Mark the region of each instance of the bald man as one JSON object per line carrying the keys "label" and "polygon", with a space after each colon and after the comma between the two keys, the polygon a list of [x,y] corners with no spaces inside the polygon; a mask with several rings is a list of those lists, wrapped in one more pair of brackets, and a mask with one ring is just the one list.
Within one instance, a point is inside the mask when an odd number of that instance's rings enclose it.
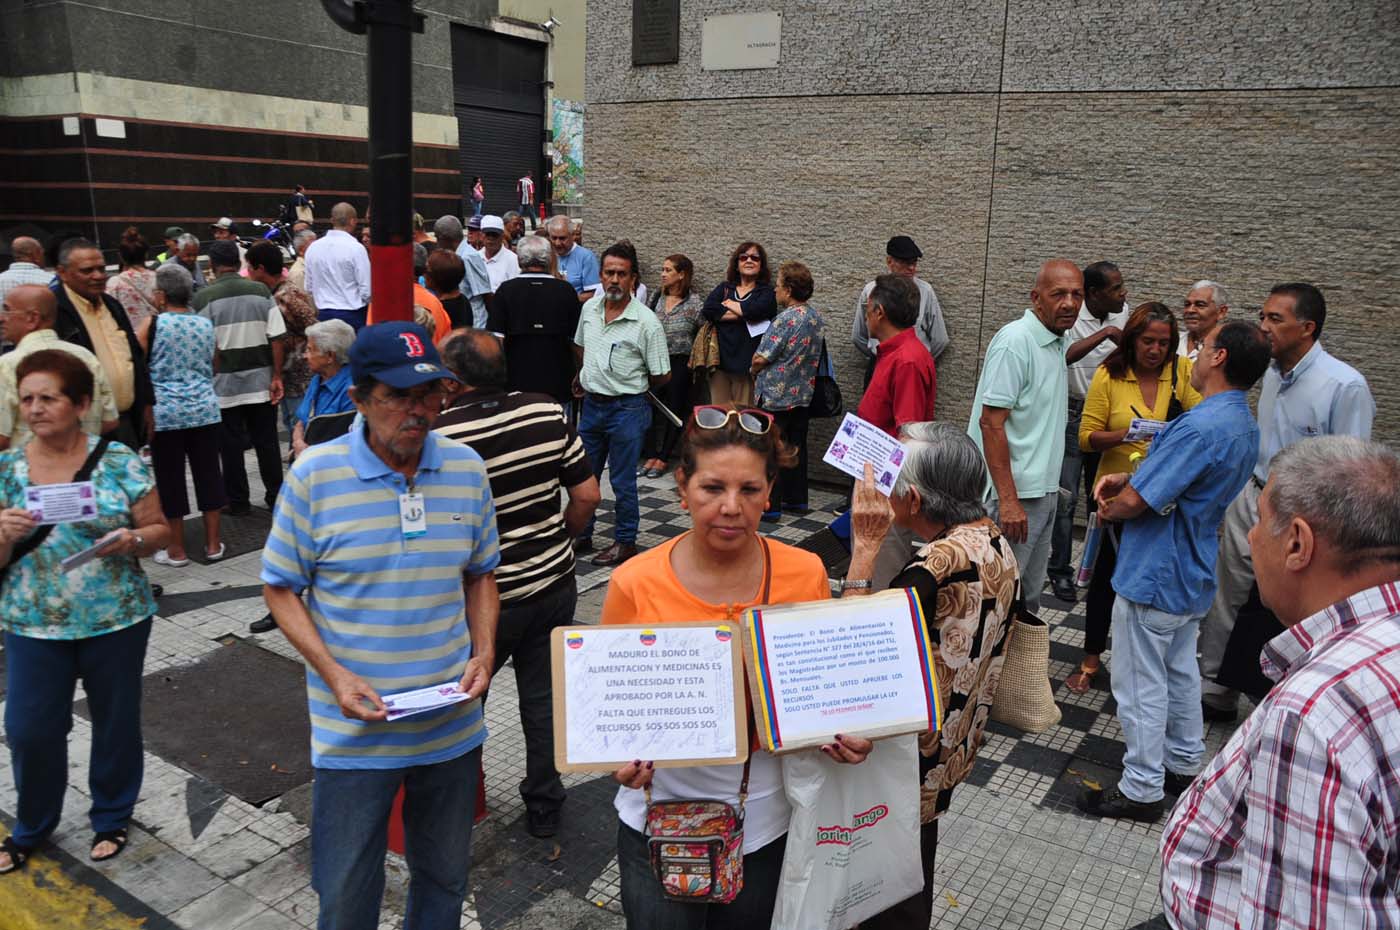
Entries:
{"label": "bald man", "polygon": [[12,261],[8,269],[0,274],[0,300],[13,288],[27,284],[48,285],[54,278],[53,272],[43,270],[44,252],[42,245],[33,238],[21,236],[14,239],[11,244]]}
{"label": "bald man", "polygon": [[19,363],[34,352],[46,349],[62,350],[82,360],[91,372],[94,380],[94,396],[88,411],[82,419],[82,427],[87,432],[99,435],[117,430],[118,413],[112,389],[100,362],[93,353],[76,344],[60,340],[54,329],[57,312],[57,297],[46,287],[35,284],[23,284],[10,289],[3,299],[4,314],[0,324],[5,341],[15,344],[14,350],[0,357],[0,449],[25,445],[31,434],[28,425],[20,418],[16,374]]}
{"label": "bald man", "polygon": [[347,202],[336,203],[331,212],[332,228],[321,238],[311,243],[304,254],[305,286],[319,312],[319,320],[341,319],[359,331],[366,323],[371,286],[369,254],[354,235],[358,219],[355,208]]}
{"label": "bald man", "polygon": [[989,343],[974,399],[967,433],[984,452],[990,475],[990,510],[1012,547],[1021,570],[1022,594],[1029,611],[1036,612],[1045,583],[1060,482],[1068,405],[1067,364],[1077,361],[1098,343],[1093,337],[1070,344],[1068,333],[1077,320],[1084,297],[1084,278],[1079,268],[1068,260],[1052,260],[1041,266],[1030,295],[1031,305],[1017,320],[1004,326]]}

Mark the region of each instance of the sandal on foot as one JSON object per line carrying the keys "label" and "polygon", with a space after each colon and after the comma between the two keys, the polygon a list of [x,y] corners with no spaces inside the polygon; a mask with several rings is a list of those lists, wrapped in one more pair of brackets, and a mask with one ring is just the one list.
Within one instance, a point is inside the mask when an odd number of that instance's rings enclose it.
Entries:
{"label": "sandal on foot", "polygon": [[1087,660],[1082,660],[1077,670],[1066,679],[1065,685],[1068,690],[1075,694],[1084,694],[1090,689],[1094,675],[1103,667],[1100,662],[1090,666]]}
{"label": "sandal on foot", "polygon": [[0,869],[0,874],[4,874],[22,869],[25,865],[32,852],[32,848],[22,846],[15,842],[12,836],[7,836],[0,844],[0,852],[10,857],[10,863],[8,867]]}
{"label": "sandal on foot", "polygon": [[[124,829],[110,831],[105,831],[98,833],[94,836],[90,858],[94,861],[99,862],[111,860],[120,854],[128,843],[128,831]],[[96,855],[96,847],[105,842],[110,842],[116,846],[116,850],[108,855],[100,857]]]}

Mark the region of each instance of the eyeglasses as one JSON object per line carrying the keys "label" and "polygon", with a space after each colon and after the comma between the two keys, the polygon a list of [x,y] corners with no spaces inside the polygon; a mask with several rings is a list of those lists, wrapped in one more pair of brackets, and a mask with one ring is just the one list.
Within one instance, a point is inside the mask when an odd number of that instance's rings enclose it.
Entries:
{"label": "eyeglasses", "polygon": [[762,256],[756,253],[746,253],[739,256],[739,260],[742,261],[761,262]]}
{"label": "eyeglasses", "polygon": [[406,412],[414,406],[420,404],[431,410],[440,410],[444,393],[440,388],[431,388],[426,390],[411,392],[395,391],[387,395],[371,394],[370,397],[375,401],[395,412]]}
{"label": "eyeglasses", "polygon": [[708,430],[724,429],[731,416],[737,417],[740,427],[747,432],[756,435],[766,435],[773,425],[773,417],[771,413],[754,408],[744,408],[736,409],[714,405],[697,406],[694,411],[694,422],[697,427]]}

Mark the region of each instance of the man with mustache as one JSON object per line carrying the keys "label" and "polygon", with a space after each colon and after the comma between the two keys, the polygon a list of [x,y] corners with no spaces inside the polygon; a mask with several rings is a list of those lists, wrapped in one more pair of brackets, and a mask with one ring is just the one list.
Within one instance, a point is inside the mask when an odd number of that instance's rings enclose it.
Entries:
{"label": "man with mustache", "polygon": [[[446,369],[425,330],[412,323],[388,322],[364,328],[348,353],[354,386],[349,393],[364,421],[348,435],[313,446],[296,460],[284,485],[262,561],[263,594],[279,628],[305,659],[315,773],[312,822],[312,880],[320,899],[319,926],[360,926],[381,907],[388,816],[397,792],[403,788],[409,891],[418,926],[458,926],[467,886],[475,796],[485,729],[480,699],[491,679],[499,604],[494,571],[500,560],[494,502],[484,462],[474,450],[430,432],[443,401],[443,382],[458,380]],[[445,685],[464,699],[394,720],[383,694]]]}

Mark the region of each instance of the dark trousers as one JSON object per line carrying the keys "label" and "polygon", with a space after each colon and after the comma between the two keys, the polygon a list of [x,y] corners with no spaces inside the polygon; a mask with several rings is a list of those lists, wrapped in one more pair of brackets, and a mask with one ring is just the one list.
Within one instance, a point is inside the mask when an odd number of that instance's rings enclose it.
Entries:
{"label": "dark trousers", "polygon": [[934,820],[922,825],[920,832],[921,857],[924,885],[921,892],[860,923],[860,930],[923,930],[931,925],[935,864],[938,840],[938,821]]}
{"label": "dark trousers", "polygon": [[786,835],[743,857],[743,888],[729,904],[701,904],[673,901],[666,898],[651,868],[646,836],[619,821],[618,851],[622,904],[628,930],[767,930],[771,926],[781,874],[786,842]]}
{"label": "dark trousers", "polygon": [[[668,409],[684,422],[688,420],[692,408],[691,393],[691,374],[688,365],[689,355],[670,355],[671,379],[659,392],[659,397]],[[651,424],[642,455],[643,459],[657,458],[665,462],[670,460],[675,453],[677,444],[683,429],[675,426],[670,420],[660,413],[653,411]]]}
{"label": "dark trousers", "polygon": [[223,428],[220,423],[193,428],[157,431],[150,437],[154,474],[164,516],[168,519],[180,519],[190,512],[184,465],[188,459],[200,512],[219,510],[228,500],[223,482],[220,457]]}
{"label": "dark trousers", "polygon": [[319,309],[318,314],[318,321],[323,322],[334,319],[344,321],[353,327],[357,333],[367,324],[367,306],[356,309]]}
{"label": "dark trousers", "polygon": [[773,491],[769,509],[778,511],[781,507],[802,508],[808,507],[808,470],[807,437],[810,415],[807,406],[783,411],[773,411],[774,420],[785,442],[796,447],[798,455],[798,463],[793,467],[780,469]]}
{"label": "dark trousers", "polygon": [[143,419],[138,420],[131,410],[119,414],[116,428],[107,435],[110,440],[120,443],[135,451],[139,451],[144,442],[145,427]]}
{"label": "dark trousers", "polygon": [[1051,579],[1073,579],[1075,570],[1072,559],[1074,514],[1081,484],[1084,488],[1087,508],[1086,513],[1096,510],[1093,498],[1093,483],[1101,456],[1100,452],[1081,452],[1078,437],[1082,416],[1083,400],[1071,398],[1069,402],[1064,451],[1059,486],[1070,493],[1060,495],[1053,529],[1051,551],[1047,574]]}
{"label": "dark trousers", "polygon": [[77,680],[82,679],[92,718],[89,788],[92,800],[88,816],[95,834],[127,827],[142,784],[143,762],[140,709],[143,662],[152,622],[149,618],[120,631],[77,640],[43,640],[5,632],[6,674],[5,727],[18,798],[13,837],[20,846],[31,847],[43,841],[59,824],[68,780],[67,738],[72,726],[72,706]]}
{"label": "dark trousers", "polygon": [[1092,655],[1100,655],[1107,649],[1116,594],[1111,582],[1116,565],[1117,541],[1121,536],[1117,525],[1110,525],[1105,528],[1087,593],[1086,614],[1085,653]]}
{"label": "dark trousers", "polygon": [[538,812],[554,811],[561,807],[565,798],[565,790],[554,762],[550,638],[553,628],[573,624],[577,599],[577,581],[571,572],[567,577],[524,601],[502,602],[497,630],[493,676],[499,672],[507,659],[513,659],[522,728],[526,744],[526,775],[519,788],[528,810]]}
{"label": "dark trousers", "polygon": [[265,486],[265,503],[270,509],[275,502],[282,483],[282,461],[277,429],[277,408],[269,403],[252,403],[222,409],[223,436],[221,454],[224,482],[228,502],[237,508],[250,504],[250,490],[243,452],[250,447],[255,450],[260,475]]}

